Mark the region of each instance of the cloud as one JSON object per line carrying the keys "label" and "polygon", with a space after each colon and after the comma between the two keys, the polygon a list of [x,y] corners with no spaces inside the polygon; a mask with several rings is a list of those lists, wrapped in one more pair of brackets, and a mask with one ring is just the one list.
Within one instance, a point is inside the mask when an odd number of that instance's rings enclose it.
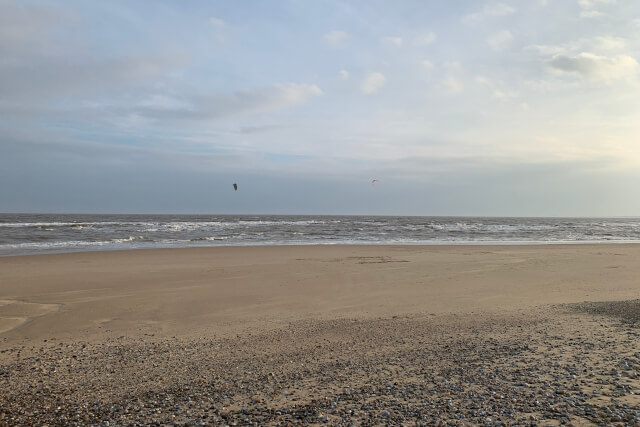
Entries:
{"label": "cloud", "polygon": [[571,56],[557,55],[547,62],[548,66],[554,70],[566,73],[575,74],[593,80],[612,81],[637,76],[640,66],[636,60],[632,57],[627,55],[620,55],[609,57],[596,55],[592,53],[583,52],[575,56]]}
{"label": "cloud", "polygon": [[458,79],[453,76],[449,75],[443,79],[442,84],[446,91],[452,94],[460,93],[464,90],[464,86],[462,84]]}
{"label": "cloud", "polygon": [[483,76],[478,75],[473,79],[477,84],[483,86],[488,89],[492,91],[492,98],[502,101],[511,101],[517,99],[519,95],[518,91],[512,89],[503,82],[499,81],[492,81],[487,78]]}
{"label": "cloud", "polygon": [[36,102],[40,105],[54,97],[86,96],[100,94],[107,94],[116,87],[121,88],[138,83],[145,83],[150,79],[161,76],[181,64],[180,58],[146,58],[142,56],[135,58],[125,58],[97,60],[62,57],[32,57],[27,61],[21,61],[0,68],[0,108],[4,103],[16,106]]}
{"label": "cloud", "polygon": [[403,39],[400,37],[383,37],[381,40],[383,44],[388,45],[386,46],[402,47],[403,43]]}
{"label": "cloud", "polygon": [[578,4],[582,10],[581,9],[580,16],[581,18],[585,18],[587,19],[600,17],[605,14],[595,9],[602,5],[606,5],[615,4],[617,0],[578,0]]}
{"label": "cloud", "polygon": [[436,34],[433,32],[429,32],[429,33],[416,37],[414,41],[414,44],[418,46],[423,46],[428,45],[432,43],[436,40]]}
{"label": "cloud", "polygon": [[344,31],[338,30],[334,30],[323,35],[323,40],[331,46],[336,47],[342,46],[348,38],[348,34]]}
{"label": "cloud", "polygon": [[513,40],[513,37],[510,31],[504,30],[494,34],[487,38],[487,42],[492,49],[497,51],[498,50],[502,50],[509,46]]}
{"label": "cloud", "polygon": [[[68,100],[88,97],[113,94],[116,89],[127,90],[143,85],[150,85],[185,64],[185,56],[174,51],[155,55],[146,51],[117,56],[101,51],[101,46],[92,43],[92,28],[72,11],[63,7],[53,8],[18,2],[0,0],[0,109],[4,113],[18,113],[29,110],[34,113],[46,107],[54,98]],[[87,37],[77,37],[77,33],[86,33]]]}
{"label": "cloud", "polygon": [[210,17],[209,21],[213,29],[214,35],[218,42],[223,42],[227,41],[227,37],[226,30],[227,25],[225,21],[219,18],[215,17]]}
{"label": "cloud", "polygon": [[421,63],[422,67],[426,69],[432,69],[434,68],[434,64],[430,61],[426,60],[423,60]]}
{"label": "cloud", "polygon": [[614,4],[618,1],[616,0],[578,0],[578,5],[582,8],[593,8],[598,6],[599,5]]}
{"label": "cloud", "polygon": [[598,51],[607,52],[624,51],[627,47],[627,43],[625,39],[619,37],[605,36],[601,36],[594,39],[595,49]]}
{"label": "cloud", "polygon": [[25,57],[36,54],[41,55],[58,54],[64,51],[64,47],[57,44],[53,37],[56,27],[61,26],[69,28],[77,26],[78,21],[75,16],[64,9],[44,6],[36,6],[12,1],[0,0],[0,64],[20,57]]}
{"label": "cloud", "polygon": [[493,93],[493,97],[496,99],[503,101],[512,100],[518,97],[518,93],[514,91],[495,90]]}
{"label": "cloud", "polygon": [[345,71],[344,69],[339,71],[340,78],[343,80],[348,80],[350,76],[350,74],[346,69]]}
{"label": "cloud", "polygon": [[461,66],[460,62],[456,61],[449,61],[444,63],[444,67],[451,70],[457,71],[461,70]]}
{"label": "cloud", "polygon": [[497,17],[502,17],[510,15],[516,12],[516,9],[511,6],[507,5],[503,3],[494,3],[485,5],[482,11],[477,12],[465,15],[462,19],[462,23],[469,25],[475,25],[488,18]]}
{"label": "cloud", "polygon": [[192,104],[185,100],[163,94],[153,94],[140,102],[139,105],[145,108],[156,110],[191,110],[195,107]]}
{"label": "cloud", "polygon": [[241,126],[238,133],[245,134],[249,134],[262,133],[281,129],[284,127],[280,125],[251,125],[247,126]]}
{"label": "cloud", "polygon": [[233,115],[260,112],[267,112],[302,104],[312,98],[323,94],[322,90],[316,85],[295,83],[284,83],[282,84],[275,84],[269,87],[240,91],[234,93],[230,95],[197,95],[180,99],[170,100],[159,105],[139,105],[135,112],[140,115],[153,118],[174,119],[204,120]]}
{"label": "cloud", "polygon": [[525,51],[535,52],[541,55],[550,57],[559,55],[568,56],[573,56],[585,51],[589,51],[596,54],[606,56],[610,56],[618,54],[628,53],[628,41],[622,37],[604,36],[589,38],[582,38],[560,45],[529,45],[524,48]]}
{"label": "cloud", "polygon": [[[134,105],[129,105],[130,99],[118,99],[107,105],[90,106],[68,112],[77,120],[93,121],[113,128],[126,129],[140,129],[163,128],[167,126],[179,126],[188,123],[195,125],[205,125],[222,118],[270,113],[304,104],[312,98],[323,95],[322,91],[317,85],[300,83],[281,83],[266,87],[239,91],[229,94],[183,94],[178,95],[154,94],[148,96]],[[196,126],[190,128],[190,132],[195,132]]]}
{"label": "cloud", "polygon": [[604,15],[603,13],[595,10],[585,10],[580,13],[580,17],[583,18],[596,18]]}
{"label": "cloud", "polygon": [[275,98],[279,98],[280,101],[276,102],[276,104],[287,106],[290,105],[294,105],[302,103],[312,97],[323,95],[322,91],[318,86],[310,84],[286,83],[284,84],[274,84],[270,90],[271,92],[276,95]]}
{"label": "cloud", "polygon": [[213,26],[217,28],[221,28],[226,26],[226,22],[221,19],[215,17],[211,17],[209,20],[212,26]]}
{"label": "cloud", "polygon": [[384,74],[377,72],[367,74],[363,80],[361,88],[362,92],[366,94],[372,94],[378,92],[385,84],[386,80]]}
{"label": "cloud", "polygon": [[485,13],[492,16],[506,16],[515,13],[516,10],[512,7],[503,3],[497,3],[489,6],[485,6]]}
{"label": "cloud", "polygon": [[567,48],[563,46],[543,45],[529,45],[522,50],[535,52],[541,55],[546,56],[551,56],[565,53],[567,52]]}

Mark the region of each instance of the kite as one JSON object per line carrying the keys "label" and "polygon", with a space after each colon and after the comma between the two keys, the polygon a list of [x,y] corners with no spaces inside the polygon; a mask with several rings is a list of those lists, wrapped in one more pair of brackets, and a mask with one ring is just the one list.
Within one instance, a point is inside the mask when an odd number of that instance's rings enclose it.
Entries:
{"label": "kite", "polygon": [[373,187],[375,183],[379,181],[377,179],[373,179],[371,182],[371,184]]}
{"label": "kite", "polygon": [[237,191],[238,187],[237,183],[234,183],[233,185],[234,191]]}

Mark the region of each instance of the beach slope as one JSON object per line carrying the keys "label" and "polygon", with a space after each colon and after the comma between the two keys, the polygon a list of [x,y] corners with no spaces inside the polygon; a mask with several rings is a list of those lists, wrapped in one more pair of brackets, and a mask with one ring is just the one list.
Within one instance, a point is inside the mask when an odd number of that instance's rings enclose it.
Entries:
{"label": "beach slope", "polygon": [[0,421],[10,424],[135,422],[182,423],[291,423],[376,424],[445,420],[463,423],[566,422],[639,422],[640,350],[636,325],[640,287],[640,245],[602,244],[594,245],[482,246],[304,246],[197,248],[59,254],[0,258]]}

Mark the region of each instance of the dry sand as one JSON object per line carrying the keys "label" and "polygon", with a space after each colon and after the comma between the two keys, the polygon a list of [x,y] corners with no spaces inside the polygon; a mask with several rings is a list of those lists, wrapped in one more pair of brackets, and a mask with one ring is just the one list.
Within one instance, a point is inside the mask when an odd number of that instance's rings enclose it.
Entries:
{"label": "dry sand", "polygon": [[[635,300],[640,294],[640,245],[601,244],[595,245],[489,246],[314,246],[175,249],[84,253],[0,258],[0,422],[11,425],[54,424],[234,424],[321,423],[350,425],[456,423],[468,424],[591,423],[640,423],[640,345],[636,328],[640,304]],[[628,301],[623,303],[596,304],[602,301]]]}

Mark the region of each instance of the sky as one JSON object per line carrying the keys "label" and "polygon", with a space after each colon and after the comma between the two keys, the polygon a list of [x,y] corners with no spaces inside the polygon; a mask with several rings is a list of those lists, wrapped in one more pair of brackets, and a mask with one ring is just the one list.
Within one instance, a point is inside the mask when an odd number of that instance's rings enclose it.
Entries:
{"label": "sky", "polygon": [[640,216],[640,4],[637,0],[425,1],[319,1],[84,1],[0,0],[0,212],[439,215],[515,216]]}

